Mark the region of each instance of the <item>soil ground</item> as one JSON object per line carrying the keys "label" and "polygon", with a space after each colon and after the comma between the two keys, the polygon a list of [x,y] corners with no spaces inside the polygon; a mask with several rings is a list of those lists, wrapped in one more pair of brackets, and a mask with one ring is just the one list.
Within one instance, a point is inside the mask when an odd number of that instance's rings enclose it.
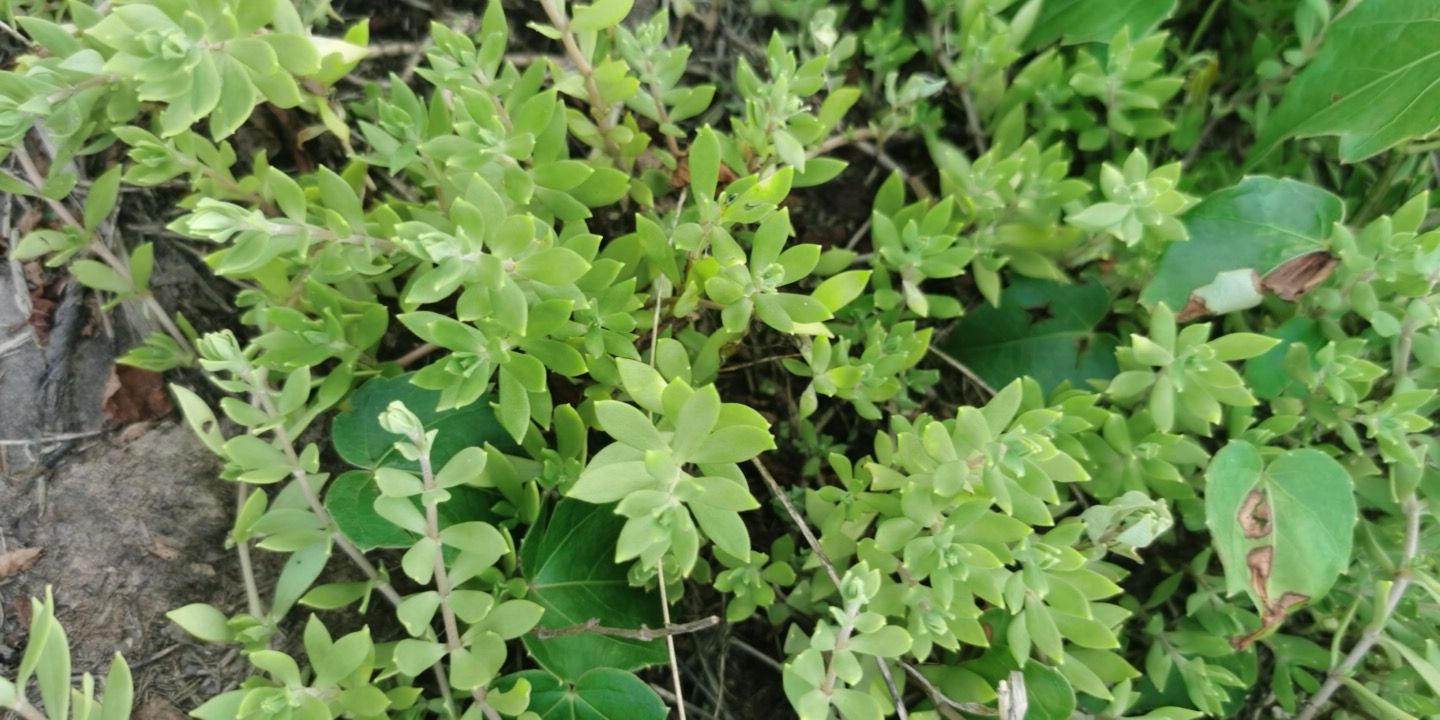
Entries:
{"label": "soil ground", "polygon": [[195,644],[166,620],[163,613],[189,602],[210,602],[227,608],[238,598],[227,598],[237,576],[232,554],[223,549],[233,496],[217,477],[215,459],[185,427],[165,422],[124,445],[108,438],[94,440],[50,472],[9,476],[0,486],[0,554],[26,547],[42,552],[33,566],[0,582],[0,674],[10,675],[19,660],[28,626],[30,599],[53,587],[58,616],[70,637],[75,670],[103,676],[114,652],[123,652],[134,671],[139,720],[179,717],[176,707],[190,709],[244,676],[243,660],[228,648]]}

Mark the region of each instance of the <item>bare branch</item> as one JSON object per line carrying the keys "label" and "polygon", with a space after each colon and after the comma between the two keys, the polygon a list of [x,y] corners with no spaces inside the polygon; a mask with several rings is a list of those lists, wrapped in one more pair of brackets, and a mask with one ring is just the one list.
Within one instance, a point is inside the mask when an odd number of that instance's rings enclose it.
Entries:
{"label": "bare branch", "polygon": [[679,624],[668,624],[660,628],[650,628],[643,625],[639,628],[619,628],[603,626],[598,618],[592,618],[582,623],[555,628],[535,628],[531,634],[538,638],[543,639],[586,633],[646,641],[692,633],[714,627],[720,623],[720,618],[712,615],[698,620]]}

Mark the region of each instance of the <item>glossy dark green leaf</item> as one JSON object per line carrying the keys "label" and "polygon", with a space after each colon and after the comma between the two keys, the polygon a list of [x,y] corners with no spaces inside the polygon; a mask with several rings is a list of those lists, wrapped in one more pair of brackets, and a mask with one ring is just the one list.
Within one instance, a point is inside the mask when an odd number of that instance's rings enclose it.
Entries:
{"label": "glossy dark green leaf", "polygon": [[500,681],[501,686],[508,686],[521,679],[528,681],[531,687],[529,710],[535,713],[543,720],[662,720],[668,716],[668,709],[658,696],[641,680],[629,672],[610,668],[598,668],[585,673],[573,683],[567,682],[547,672],[536,670],[525,671],[508,676]]}
{"label": "glossy dark green leaf", "polygon": [[1259,356],[1246,360],[1244,367],[1244,376],[1246,384],[1257,397],[1264,399],[1272,399],[1279,396],[1296,381],[1287,370],[1285,364],[1290,345],[1297,343],[1305,344],[1312,356],[1327,342],[1318,323],[1310,317],[1294,317],[1265,335],[1282,340],[1278,345]]}
{"label": "glossy dark green leaf", "polygon": [[1118,0],[1106,4],[1102,10],[1086,0],[1047,0],[1024,44],[1027,49],[1033,49],[1060,40],[1068,44],[1094,42],[1109,42],[1122,27],[1127,27],[1131,38],[1137,38],[1149,33],[1174,11],[1176,0]]}
{"label": "glossy dark green leaf", "polygon": [[[606,627],[659,627],[662,623],[659,595],[629,586],[626,567],[614,563],[615,545],[625,521],[609,506],[593,505],[568,498],[557,503],[547,519],[528,530],[521,548],[521,566],[531,592],[526,598],[541,605],[546,611],[538,626],[553,628],[579,624],[596,617]],[[667,661],[664,644],[588,633],[580,633],[541,640],[530,634],[523,639],[532,656],[544,667],[564,679],[577,679],[593,668],[610,667],[631,670]]]}
{"label": "glossy dark green leaf", "polygon": [[519,450],[495,417],[488,398],[484,397],[468,406],[454,410],[436,411],[441,392],[417,387],[409,382],[410,373],[393,377],[371,379],[351,396],[348,409],[336,416],[332,426],[332,443],[342,458],[354,465],[364,468],[395,467],[418,471],[418,464],[407,460],[394,450],[394,444],[400,437],[382,429],[377,418],[392,401],[399,400],[420,419],[427,430],[438,430],[432,451],[432,465],[439,469],[460,450],[490,443],[503,451],[513,453]]}
{"label": "glossy dark green leaf", "polygon": [[1437,8],[1433,0],[1388,0],[1360,3],[1340,17],[1329,28],[1315,58],[1289,83],[1281,103],[1266,119],[1250,157],[1253,163],[1288,138],[1321,135],[1340,135],[1340,159],[1349,162],[1363,160],[1411,138],[1423,137],[1440,129],[1440,32],[1436,25]]}
{"label": "glossy dark green leaf", "polygon": [[1178,311],[1186,306],[1193,293],[1223,284],[1216,277],[1229,271],[1253,271],[1252,284],[1286,262],[1323,249],[1332,225],[1344,218],[1344,205],[1338,197],[1318,187],[1294,180],[1252,176],[1229,188],[1214,193],[1190,210],[1183,219],[1190,239],[1169,245],[1157,266],[1153,278],[1141,294],[1141,302],[1151,306],[1161,302]]}
{"label": "glossy dark green leaf", "polygon": [[[354,470],[342,474],[329,484],[324,501],[325,506],[339,528],[356,546],[366,550],[378,547],[408,547],[414,543],[416,537],[378,514],[373,505],[379,493],[373,474],[363,470]],[[450,499],[438,506],[439,525],[442,529],[456,523],[475,521],[498,522],[501,518],[491,509],[501,499],[498,493],[470,486],[461,485],[449,488]],[[420,501],[418,496],[413,499],[418,508]]]}
{"label": "glossy dark green leaf", "polygon": [[1024,375],[1034,376],[1047,390],[1066,380],[1083,388],[1087,380],[1112,378],[1117,371],[1114,352],[1118,342],[1114,336],[1096,331],[1096,326],[1109,312],[1109,297],[1105,288],[1097,283],[1066,285],[1037,279],[1019,278],[1005,288],[999,307],[984,304],[961,318],[948,340],[945,350],[972,369],[994,387],[1001,387]]}
{"label": "glossy dark green leaf", "polygon": [[413,535],[382,518],[375,510],[373,504],[379,494],[371,473],[357,470],[343,473],[330,484],[325,497],[325,506],[339,528],[353,543],[362,549],[381,547],[408,547],[413,541]]}

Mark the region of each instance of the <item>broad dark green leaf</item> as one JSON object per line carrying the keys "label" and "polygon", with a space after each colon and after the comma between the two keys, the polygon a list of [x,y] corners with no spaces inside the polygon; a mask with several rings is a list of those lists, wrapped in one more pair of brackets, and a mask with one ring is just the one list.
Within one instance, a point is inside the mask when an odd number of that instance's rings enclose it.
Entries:
{"label": "broad dark green leaf", "polygon": [[659,697],[642,681],[629,672],[610,668],[597,668],[584,674],[572,684],[544,671],[532,670],[513,674],[499,681],[502,686],[513,685],[514,680],[525,679],[531,686],[529,710],[535,712],[543,720],[662,720],[668,716],[668,710]]}
{"label": "broad dark green leaf", "polygon": [[[1217,276],[1228,271],[1251,271],[1260,279],[1285,263],[1325,249],[1325,240],[1333,224],[1344,218],[1344,206],[1340,198],[1320,188],[1294,180],[1255,176],[1211,195],[1190,210],[1184,218],[1190,240],[1171,244],[1165,251],[1150,282],[1141,295],[1142,302],[1151,306],[1163,302],[1179,312],[1192,298],[1192,293],[1206,294],[1212,289],[1224,291],[1223,278],[1217,282]],[[1252,289],[1256,280],[1246,280]],[[1270,280],[1258,280],[1264,285]]]}
{"label": "broad dark green leaf", "polygon": [[371,472],[354,470],[342,474],[330,484],[325,497],[325,506],[339,528],[356,546],[365,549],[380,547],[407,547],[413,543],[413,535],[389,522],[375,511],[373,504],[379,494]]}
{"label": "broad dark green leaf", "polygon": [[[324,504],[340,530],[358,547],[364,550],[380,547],[408,547],[414,543],[416,537],[378,514],[373,505],[379,494],[372,472],[363,470],[354,470],[342,474],[332,482],[326,492]],[[502,499],[499,494],[485,489],[461,485],[449,488],[450,499],[438,506],[439,524],[442,529],[456,523],[475,521],[497,523],[502,519],[491,508]],[[418,496],[414,499],[418,507],[420,502]]]}
{"label": "broad dark green leaf", "polygon": [[[529,529],[521,546],[521,567],[531,591],[527,598],[541,605],[546,611],[538,626],[553,628],[579,624],[596,617],[606,627],[659,627],[662,623],[659,596],[628,585],[626,567],[614,563],[615,546],[625,519],[614,514],[613,508],[567,499],[556,504],[548,519]],[[593,668],[609,667],[630,670],[667,661],[664,643],[582,633],[541,640],[529,634],[523,638],[527,649],[542,666],[564,679],[577,679]]]}
{"label": "broad dark green leaf", "polygon": [[411,373],[392,377],[371,379],[351,396],[348,410],[337,415],[332,424],[332,443],[343,459],[361,468],[395,467],[418,471],[418,464],[407,460],[394,450],[394,443],[401,438],[384,430],[379,424],[378,417],[392,401],[400,400],[418,417],[427,429],[439,431],[432,449],[432,465],[439,469],[460,450],[490,443],[505,452],[516,453],[517,447],[496,419],[487,396],[466,407],[442,412],[437,410],[441,392],[415,386],[409,382]]}
{"label": "broad dark green leaf", "polygon": [[1279,344],[1262,355],[1246,360],[1244,367],[1244,376],[1246,384],[1257,397],[1268,400],[1278,397],[1295,381],[1285,367],[1285,361],[1290,345],[1297,343],[1305,344],[1312,355],[1327,342],[1318,323],[1310,317],[1294,317],[1265,335],[1282,340]]}
{"label": "broad dark green leaf", "polygon": [[1148,34],[1173,12],[1177,0],[1115,0],[1098,9],[1091,0],[1048,0],[1044,4],[1032,30],[1025,40],[1025,49],[1033,49],[1061,39],[1068,44],[1095,42],[1109,42],[1122,27],[1128,27],[1132,39]]}
{"label": "broad dark green leaf", "polygon": [[1247,592],[1261,612],[1267,627],[1278,623],[1292,605],[1322,597],[1349,564],[1357,512],[1351,477],[1338,462],[1317,450],[1305,448],[1287,451],[1267,463],[1257,447],[1242,441],[1233,441],[1215,455],[1206,473],[1206,521],[1225,571],[1228,593]]}
{"label": "broad dark green leaf", "polygon": [[1001,387],[1022,376],[1033,376],[1048,390],[1065,380],[1082,387],[1088,379],[1113,377],[1117,371],[1114,352],[1118,342],[1114,336],[1096,331],[1096,326],[1107,314],[1110,305],[1107,291],[1099,284],[1067,285],[1030,278],[1019,278],[1005,289],[998,307],[986,304],[973,310],[960,319],[945,349],[995,387]]}
{"label": "broad dark green leaf", "polygon": [[1321,135],[1340,135],[1340,159],[1349,162],[1360,161],[1407,140],[1440,130],[1440,11],[1433,0],[1385,0],[1381,2],[1362,2],[1336,20],[1327,32],[1316,57],[1291,81],[1279,106],[1267,117],[1251,155],[1251,162],[1259,160],[1288,138]]}

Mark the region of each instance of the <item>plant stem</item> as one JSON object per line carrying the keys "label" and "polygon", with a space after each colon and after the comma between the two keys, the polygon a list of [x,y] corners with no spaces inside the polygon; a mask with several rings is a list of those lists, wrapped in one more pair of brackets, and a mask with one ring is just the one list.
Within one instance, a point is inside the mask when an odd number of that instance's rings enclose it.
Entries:
{"label": "plant stem", "polygon": [[1344,659],[1328,672],[1325,682],[1296,716],[1294,720],[1310,720],[1341,685],[1345,677],[1362,661],[1373,646],[1381,639],[1385,626],[1394,613],[1412,581],[1409,568],[1418,551],[1420,532],[1421,502],[1413,492],[1401,502],[1406,524],[1406,532],[1401,558],[1395,574],[1396,578],[1379,612]]}
{"label": "plant stem", "polygon": [[910,174],[880,147],[865,140],[855,140],[852,144],[858,149],[872,156],[878,164],[886,169],[900,174],[912,192],[920,199],[928,199],[933,197],[933,193],[918,176]]}
{"label": "plant stem", "polygon": [[[1412,352],[1413,336],[1418,324],[1416,320],[1407,313],[1398,336],[1393,361],[1393,371],[1394,381],[1398,383],[1402,381],[1408,373],[1410,359]],[[1436,271],[1429,279],[1426,295],[1432,294],[1440,280],[1440,271]]]}
{"label": "plant stem", "polygon": [[[686,710],[679,669],[673,634],[666,634],[665,636],[676,702],[676,707],[679,720],[686,720]],[[657,577],[662,604],[662,618],[666,628],[671,627],[668,597],[662,559],[657,565]]]}
{"label": "plant stem", "polygon": [[[258,587],[254,573],[248,539],[236,542],[236,550],[240,565],[243,582],[245,586],[248,609],[251,615],[257,618],[263,617],[266,613],[258,591]],[[237,500],[236,504],[237,516],[244,507],[252,490],[251,486],[246,483],[238,483],[237,488]]]}
{"label": "plant stem", "polygon": [[[451,652],[464,648],[455,613],[449,602],[452,589],[444,559],[439,528],[438,503],[431,499],[424,501],[426,516],[426,536],[436,544],[434,567],[434,584],[440,600],[439,604],[447,649]],[[423,486],[427,497],[433,498],[436,484],[429,448],[421,445],[422,449],[419,459]],[[485,702],[486,692],[484,686],[471,689],[472,699],[483,708],[489,709]],[[425,441],[423,437],[411,440]]]}
{"label": "plant stem", "polygon": [[997,715],[996,711],[980,703],[961,702],[949,698],[915,667],[907,663],[901,662],[901,666],[909,676],[913,678],[932,699],[937,707],[947,707],[967,713],[986,716]]}
{"label": "plant stem", "polygon": [[334,542],[362,571],[384,597],[397,607],[403,599],[388,581],[383,580],[375,567],[353,543],[338,530],[310,482],[283,421],[269,395],[269,389],[264,370],[260,370],[256,378],[257,398],[263,411],[272,418],[279,420],[273,432],[291,466],[291,471],[311,511],[330,532]]}
{"label": "plant stem", "polygon": [[588,633],[645,641],[702,631],[720,624],[720,618],[712,615],[693,621],[677,624],[667,624],[660,628],[653,629],[643,625],[639,628],[620,628],[601,626],[599,618],[592,618],[582,623],[555,628],[536,628],[531,632],[536,638],[545,639],[577,634]]}
{"label": "plant stem", "polygon": [[[9,707],[24,720],[48,720],[45,714],[41,712],[36,708],[22,695],[17,695],[16,699],[16,705]],[[17,693],[24,690],[22,688],[16,687]]]}
{"label": "plant stem", "polygon": [[1200,38],[1209,28],[1219,7],[1225,0],[1212,0],[1194,29],[1189,40],[1186,45],[1185,52],[1187,56],[1193,54]]}
{"label": "plant stem", "polygon": [[876,136],[874,130],[868,127],[860,127],[843,131],[826,139],[806,153],[807,158],[815,158],[826,154],[840,148],[848,146],[860,141],[874,140]]}
{"label": "plant stem", "polygon": [[954,368],[961,372],[965,377],[990,396],[994,396],[998,392],[970,368],[947,353],[931,345],[929,351]]}
{"label": "plant stem", "polygon": [[[428,499],[424,503],[426,514],[426,536],[436,544],[437,549],[434,562],[434,582],[440,601],[440,608],[445,634],[447,648],[452,651],[463,647],[456,617],[453,609],[449,606],[448,599],[452,589],[449,581],[443,553],[439,551],[441,540],[438,522],[438,503]],[[435,479],[429,449],[422,449],[419,459],[421,469],[423,486],[427,496],[433,496],[436,489]]]}
{"label": "plant stem", "polygon": [[610,136],[609,131],[613,127],[597,83],[594,77],[594,69],[589,60],[580,49],[570,28],[570,19],[557,8],[553,0],[539,0],[540,4],[554,27],[561,33],[561,40],[567,55],[583,78],[589,99],[592,117],[595,121],[607,151],[619,166],[623,166],[623,159],[619,148]]}
{"label": "plant stem", "polygon": [[[13,147],[12,153],[18,160],[29,182],[44,201],[61,220],[84,231],[84,224],[60,201],[40,195],[39,190],[44,184],[44,179],[22,140]],[[184,349],[192,350],[189,340],[180,330],[164,309],[148,292],[141,289],[144,293],[140,298],[142,304],[173,339]],[[87,248],[98,257],[123,280],[131,280],[129,263],[124,261],[96,238],[92,236]]]}

